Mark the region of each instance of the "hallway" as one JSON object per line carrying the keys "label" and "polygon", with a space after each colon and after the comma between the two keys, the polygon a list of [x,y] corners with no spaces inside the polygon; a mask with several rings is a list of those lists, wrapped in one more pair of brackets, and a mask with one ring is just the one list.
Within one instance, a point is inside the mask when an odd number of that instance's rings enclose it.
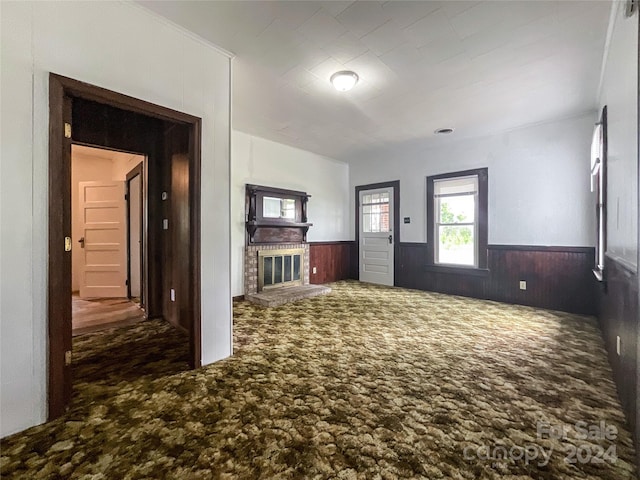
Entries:
{"label": "hallway", "polygon": [[72,332],[73,336],[94,332],[108,328],[132,325],[145,319],[145,313],[134,299],[130,300],[126,298],[103,298],[81,299],[77,294],[73,294],[72,299]]}

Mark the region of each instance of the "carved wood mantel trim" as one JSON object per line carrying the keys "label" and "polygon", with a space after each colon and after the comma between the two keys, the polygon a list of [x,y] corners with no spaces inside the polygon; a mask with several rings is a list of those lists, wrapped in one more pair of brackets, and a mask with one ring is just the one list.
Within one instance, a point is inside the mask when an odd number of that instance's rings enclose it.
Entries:
{"label": "carved wood mantel trim", "polygon": [[[307,222],[307,204],[310,197],[306,192],[248,184],[246,184],[246,220],[247,244],[268,244],[288,242],[306,242],[308,228],[314,224]],[[264,218],[263,213],[263,200],[265,196],[269,196],[284,199],[293,199],[295,203],[295,218],[291,219],[283,218]]]}

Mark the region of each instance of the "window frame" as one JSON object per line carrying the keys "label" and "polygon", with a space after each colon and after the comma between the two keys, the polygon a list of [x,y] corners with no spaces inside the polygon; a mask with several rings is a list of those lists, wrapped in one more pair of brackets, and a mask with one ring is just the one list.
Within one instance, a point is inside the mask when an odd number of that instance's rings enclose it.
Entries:
{"label": "window frame", "polygon": [[[427,269],[450,273],[461,273],[481,275],[488,273],[488,224],[487,220],[488,214],[488,167],[428,176],[426,180],[427,189]],[[477,176],[478,182],[475,225],[475,265],[468,265],[436,263],[438,221],[436,217],[436,203],[434,182],[440,180],[448,180],[473,176]]]}
{"label": "window frame", "polygon": [[593,274],[599,282],[604,281],[604,275],[606,260],[607,238],[607,159],[608,155],[607,148],[607,106],[604,106],[602,110],[600,120],[596,126],[600,125],[600,143],[599,147],[600,151],[599,165],[595,176],[593,171],[597,165],[592,166],[592,173],[591,171],[592,182],[595,182],[595,187],[596,237]]}

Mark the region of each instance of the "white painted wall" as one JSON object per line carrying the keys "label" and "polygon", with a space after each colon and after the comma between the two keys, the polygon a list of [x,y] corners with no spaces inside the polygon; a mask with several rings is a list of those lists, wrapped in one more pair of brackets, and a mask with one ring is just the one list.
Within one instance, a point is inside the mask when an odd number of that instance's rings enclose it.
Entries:
{"label": "white painted wall", "polygon": [[45,421],[46,415],[47,327],[46,316],[48,163],[48,73],[54,72],[197,116],[202,117],[202,360],[205,365],[231,354],[231,321],[229,243],[229,111],[230,107],[229,58],[199,39],[136,5],[118,2],[0,2],[1,30],[1,93],[0,242],[0,343],[0,437]]}
{"label": "white painted wall", "polygon": [[607,253],[632,266],[637,266],[638,240],[638,186],[637,163],[638,155],[637,146],[638,124],[637,116],[638,40],[638,14],[626,19],[624,15],[624,2],[614,2],[613,6],[610,44],[605,58],[602,87],[599,102],[601,106],[607,105],[608,125],[607,248]]}
{"label": "white painted wall", "polygon": [[349,208],[349,166],[344,163],[306,151],[246,134],[242,132],[234,131],[232,137],[232,206],[231,210],[232,246],[232,296],[244,295],[243,263],[245,240],[245,187],[246,183],[303,191],[311,195],[308,205],[308,219],[314,225],[309,229],[307,240],[311,242],[347,240],[351,239],[350,228],[352,220]]}
{"label": "white painted wall", "polygon": [[[594,201],[590,192],[589,159],[594,114],[590,113],[576,118],[521,128],[493,136],[458,141],[452,140],[409,158],[376,158],[351,163],[351,205],[354,205],[353,191],[355,186],[391,180],[400,180],[401,199],[400,211],[401,223],[400,236],[402,242],[426,242],[426,176],[483,167],[489,168],[489,189],[488,224],[490,244],[579,246],[595,245]],[[411,217],[411,224],[404,224],[401,217]]]}

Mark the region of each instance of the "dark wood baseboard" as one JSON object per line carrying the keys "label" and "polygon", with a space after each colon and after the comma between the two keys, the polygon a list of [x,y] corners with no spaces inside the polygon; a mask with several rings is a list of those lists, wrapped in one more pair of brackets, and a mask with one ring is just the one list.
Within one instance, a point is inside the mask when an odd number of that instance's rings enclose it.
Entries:
{"label": "dark wood baseboard", "polygon": [[[638,295],[638,279],[637,274],[629,270],[628,266],[621,263],[612,257],[606,256],[603,282],[599,284],[597,296],[597,304],[598,316],[609,359],[621,404],[626,414],[637,445],[640,437],[636,422],[638,418],[637,380],[637,347],[638,331],[640,327],[640,317]],[[621,348],[620,355],[617,354],[617,336],[621,337]]]}

